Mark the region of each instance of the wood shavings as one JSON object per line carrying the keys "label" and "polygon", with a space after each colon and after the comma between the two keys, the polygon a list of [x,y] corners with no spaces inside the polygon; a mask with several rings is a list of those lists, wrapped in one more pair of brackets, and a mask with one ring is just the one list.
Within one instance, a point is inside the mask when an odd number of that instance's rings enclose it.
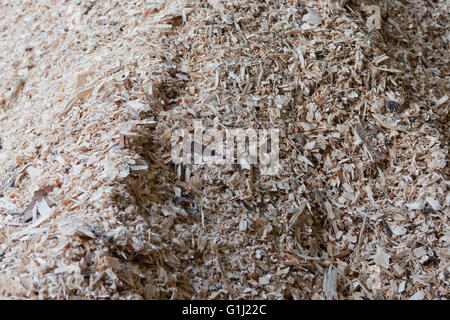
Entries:
{"label": "wood shavings", "polygon": [[[383,7],[380,30],[368,25],[370,16],[356,1],[277,1],[267,5],[252,1],[199,0],[98,2],[57,2],[49,8],[47,0],[0,5],[0,68],[3,79],[0,86],[0,298],[65,299],[445,299],[448,294],[449,199],[448,190],[448,101],[447,8],[444,0],[410,2],[407,7],[397,1]],[[180,129],[192,135],[194,122],[202,120],[202,126],[224,131],[232,128],[279,129],[279,174],[269,176],[247,161],[227,165],[175,164],[171,161],[172,135]],[[216,149],[194,141],[191,153],[196,157]]]}
{"label": "wood shavings", "polygon": [[378,123],[382,126],[388,129],[400,131],[405,132],[409,132],[409,128],[403,125],[398,125],[391,121],[386,117],[384,117],[380,115],[373,115],[373,116]]}
{"label": "wood shavings", "polygon": [[302,17],[302,21],[307,23],[311,25],[319,25],[322,23],[322,19],[318,16],[317,15],[312,13],[307,13],[309,14],[306,14]]}
{"label": "wood shavings", "polygon": [[390,268],[389,267],[389,262],[390,258],[389,257],[380,246],[379,248],[378,246],[377,251],[374,257],[374,262],[378,265],[383,267],[386,269]]}
{"label": "wood shavings", "polygon": [[3,179],[1,184],[0,185],[0,191],[1,193],[4,189],[5,190],[13,185],[15,181],[15,176],[10,174],[4,178]]}
{"label": "wood shavings", "polygon": [[74,97],[68,101],[64,108],[58,115],[59,119],[67,115],[75,104],[81,99],[89,94],[96,88],[102,86],[98,84],[101,82],[96,82],[96,83],[86,88],[81,90],[77,93],[76,92],[75,97]]}
{"label": "wood shavings", "polygon": [[7,108],[9,108],[23,88],[24,88],[25,84],[25,80],[21,78],[19,78],[16,82],[14,86],[8,99],[7,106]]}
{"label": "wood shavings", "polygon": [[410,300],[423,300],[425,296],[425,295],[423,291],[419,291],[417,292],[408,299]]}
{"label": "wood shavings", "polygon": [[27,222],[32,218],[36,218],[36,214],[40,214],[43,217],[49,217],[52,212],[50,205],[54,205],[47,198],[48,193],[53,190],[53,186],[47,186],[47,187],[40,189],[35,192],[31,201],[24,210],[20,213],[22,222]]}

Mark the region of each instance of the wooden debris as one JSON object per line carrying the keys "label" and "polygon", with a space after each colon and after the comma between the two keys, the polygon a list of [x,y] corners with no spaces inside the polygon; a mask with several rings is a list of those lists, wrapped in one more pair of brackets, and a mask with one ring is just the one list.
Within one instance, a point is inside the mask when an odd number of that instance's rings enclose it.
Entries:
{"label": "wooden debris", "polygon": [[8,99],[7,106],[7,108],[11,107],[11,105],[15,100],[20,92],[21,92],[25,85],[25,80],[21,78],[19,78],[16,82],[12,90]]}
{"label": "wooden debris", "polygon": [[[392,1],[386,6],[370,1],[381,8],[380,30],[367,23],[374,18],[358,1],[335,0],[275,1],[214,0],[108,1],[55,1],[50,8],[47,0],[0,3],[0,276],[0,298],[55,299],[447,299],[449,284],[449,245],[448,113],[449,109],[448,4],[444,1]],[[170,155],[176,144],[170,138],[178,129],[193,134],[195,121],[201,121],[205,129],[278,129],[280,134],[278,174],[265,176],[258,165],[246,163],[224,165],[174,164]],[[201,143],[193,153],[214,152]]]}

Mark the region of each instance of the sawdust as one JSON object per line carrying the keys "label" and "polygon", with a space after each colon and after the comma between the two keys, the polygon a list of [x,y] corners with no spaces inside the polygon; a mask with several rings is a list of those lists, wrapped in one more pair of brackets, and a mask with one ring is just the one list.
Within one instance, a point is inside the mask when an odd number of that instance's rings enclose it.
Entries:
{"label": "sawdust", "polygon": [[[448,96],[449,88],[448,51],[448,5],[446,1],[367,1],[380,8],[381,30],[368,25],[369,14],[357,1],[251,1],[189,0],[136,2],[124,1],[81,2],[33,1],[3,1],[0,5],[0,196],[0,296],[6,298],[57,299],[89,298],[106,299],[443,299],[448,296],[449,263]],[[171,160],[171,134],[178,129],[191,129],[194,120],[201,120],[205,127],[280,129],[279,175],[262,175],[256,165],[175,165]]]}

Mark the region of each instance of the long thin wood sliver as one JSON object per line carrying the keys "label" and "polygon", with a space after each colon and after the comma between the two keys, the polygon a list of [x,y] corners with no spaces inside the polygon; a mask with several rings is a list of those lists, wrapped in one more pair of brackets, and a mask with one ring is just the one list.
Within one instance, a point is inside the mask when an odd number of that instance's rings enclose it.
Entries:
{"label": "long thin wood sliver", "polygon": [[9,97],[7,105],[7,108],[9,108],[14,100],[15,100],[19,93],[24,87],[25,83],[25,80],[21,78],[19,79],[18,79]]}
{"label": "long thin wood sliver", "polygon": [[367,214],[365,214],[363,220],[363,221],[358,238],[358,240],[356,250],[356,261],[358,261],[360,256],[360,249],[362,240],[362,236],[364,232],[367,219]]}
{"label": "long thin wood sliver", "polygon": [[68,102],[64,108],[58,115],[59,119],[67,115],[75,104],[79,100],[91,93],[102,80],[100,80],[95,83],[87,88],[81,90],[70,100]]}
{"label": "long thin wood sliver", "polygon": [[389,123],[385,121],[379,116],[375,114],[373,114],[374,119],[382,126],[388,129],[405,132],[409,133],[408,129],[404,126],[396,125],[398,126]]}

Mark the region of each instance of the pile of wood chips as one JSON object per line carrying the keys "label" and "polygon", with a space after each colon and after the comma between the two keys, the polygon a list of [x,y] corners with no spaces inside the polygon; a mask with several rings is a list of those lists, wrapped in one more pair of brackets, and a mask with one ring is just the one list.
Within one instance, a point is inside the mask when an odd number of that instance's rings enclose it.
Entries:
{"label": "pile of wood chips", "polygon": [[[318,0],[208,0],[96,1],[13,0],[0,2],[0,298],[15,299],[446,299],[449,294],[450,205],[448,153],[449,141],[449,5],[447,1],[365,1],[379,9],[379,14],[356,1]],[[278,175],[262,175],[257,165],[176,165],[171,161],[172,133],[179,129],[192,129],[193,120],[201,120],[204,127],[274,129],[280,130],[280,162]]]}

